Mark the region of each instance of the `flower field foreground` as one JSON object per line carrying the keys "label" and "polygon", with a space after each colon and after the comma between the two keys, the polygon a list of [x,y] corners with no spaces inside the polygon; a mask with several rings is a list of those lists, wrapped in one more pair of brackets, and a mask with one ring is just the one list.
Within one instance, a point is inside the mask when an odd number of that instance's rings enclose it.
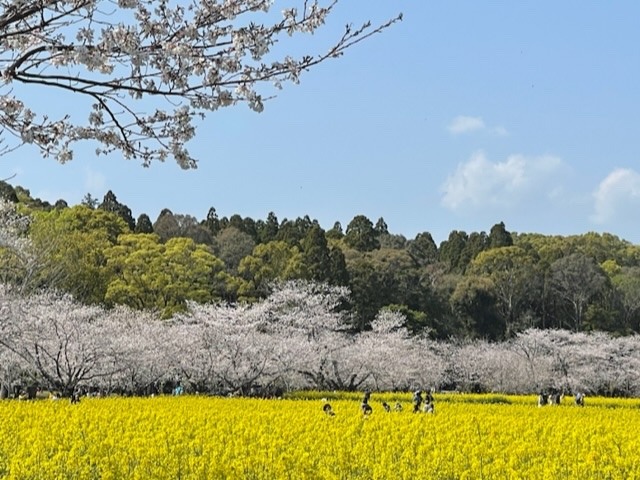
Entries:
{"label": "flower field foreground", "polygon": [[15,479],[400,479],[428,478],[439,479],[597,478],[628,479],[640,478],[640,410],[635,402],[618,401],[599,406],[595,398],[582,409],[567,401],[561,406],[535,407],[535,400],[505,404],[439,400],[436,395],[436,414],[412,413],[409,396],[401,398],[403,411],[384,412],[380,401],[393,398],[374,394],[370,400],[374,414],[365,418],[360,412],[359,401],[351,399],[330,400],[336,416],[324,415],[321,400],[272,400],[181,397],[83,399],[78,405],[62,401],[0,401],[0,478]]}

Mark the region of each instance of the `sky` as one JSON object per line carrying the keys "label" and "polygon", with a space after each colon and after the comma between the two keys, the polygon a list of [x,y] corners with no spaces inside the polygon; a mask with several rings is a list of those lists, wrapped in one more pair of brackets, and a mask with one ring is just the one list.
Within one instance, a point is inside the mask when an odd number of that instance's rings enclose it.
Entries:
{"label": "sky", "polygon": [[[220,217],[237,214],[259,220],[274,212],[280,221],[307,215],[329,230],[337,220],[345,228],[356,215],[365,215],[374,223],[384,217],[390,232],[410,238],[429,231],[438,244],[452,231],[485,232],[501,221],[510,232],[561,235],[607,232],[638,245],[640,238],[640,2],[629,0],[609,2],[585,0],[518,2],[506,1],[341,0],[324,28],[313,37],[297,37],[293,45],[282,42],[279,48],[318,53],[341,35],[346,23],[381,22],[403,12],[403,21],[350,49],[343,57],[321,64],[303,75],[299,85],[286,84],[259,114],[242,105],[213,112],[202,122],[188,148],[198,160],[198,169],[186,171],[170,160],[145,168],[116,154],[96,159],[93,145],[77,149],[73,160],[63,165],[41,158],[36,150],[26,146],[0,158],[0,177],[30,190],[32,195],[51,202],[63,198],[72,206],[89,193],[100,200],[109,189],[138,216],[145,212],[154,222],[162,208],[203,219],[212,206]],[[32,91],[30,97],[40,108],[79,109],[82,99],[64,99],[52,92]],[[295,1],[276,1],[277,8]]]}

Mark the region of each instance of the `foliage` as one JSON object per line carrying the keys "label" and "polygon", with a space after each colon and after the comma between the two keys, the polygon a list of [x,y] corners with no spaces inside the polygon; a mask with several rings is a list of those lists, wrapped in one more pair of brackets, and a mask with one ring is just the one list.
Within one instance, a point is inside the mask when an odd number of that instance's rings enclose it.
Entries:
{"label": "foliage", "polygon": [[140,309],[160,310],[165,317],[169,317],[175,312],[184,308],[187,300],[205,303],[221,299],[225,292],[226,275],[222,261],[218,259],[203,245],[197,245],[189,238],[173,238],[162,244],[156,234],[127,234],[119,236],[117,244],[105,251],[107,266],[111,274],[104,299],[108,305],[125,304]]}
{"label": "foliage", "polygon": [[[62,200],[53,209],[20,187],[12,187],[19,203],[5,203],[6,219],[0,226],[0,238],[19,240],[24,248],[1,248],[0,279],[26,290],[40,288],[65,291],[84,303],[116,305],[122,303],[138,309],[161,309],[167,314],[183,309],[187,300],[259,301],[269,294],[271,281],[306,280],[349,287],[348,320],[353,333],[367,331],[380,310],[392,307],[408,316],[410,332],[415,335],[426,333],[433,339],[464,338],[508,339],[529,328],[569,328],[576,331],[599,330],[625,335],[640,332],[637,271],[640,267],[640,248],[612,235],[591,233],[566,237],[510,233],[502,222],[494,225],[489,233],[453,231],[438,247],[429,232],[420,232],[412,241],[391,233],[382,217],[375,224],[362,215],[355,216],[344,235],[338,221],[330,231],[324,231],[317,221],[307,216],[279,221],[272,211],[263,221],[237,215],[219,217],[212,207],[204,221],[163,208],[153,226],[145,213],[134,223],[129,209],[108,192],[100,209],[82,205],[67,208]],[[208,277],[202,273],[197,260],[193,273],[178,267],[173,275],[157,263],[141,261],[143,245],[150,247],[149,258],[158,256],[159,245],[143,237],[154,232],[165,246],[172,241],[172,250],[196,249],[203,259],[212,255],[223,262],[224,273],[215,268]],[[107,268],[106,252],[113,252],[121,234],[132,234],[130,224],[135,223],[134,235],[125,241],[142,244],[139,248],[121,250],[117,262],[136,266],[123,281],[119,268]],[[153,295],[132,294],[131,286],[137,282],[159,292]],[[14,220],[19,218],[22,226],[16,231]]]}
{"label": "foliage", "polygon": [[128,232],[129,228],[122,218],[116,214],[100,209],[93,209],[82,205],[59,210],[55,209],[45,212],[35,212],[29,231],[29,237],[39,251],[42,264],[40,283],[50,288],[59,289],[72,294],[76,299],[88,303],[102,303],[110,279],[105,252],[116,243],[119,235]]}

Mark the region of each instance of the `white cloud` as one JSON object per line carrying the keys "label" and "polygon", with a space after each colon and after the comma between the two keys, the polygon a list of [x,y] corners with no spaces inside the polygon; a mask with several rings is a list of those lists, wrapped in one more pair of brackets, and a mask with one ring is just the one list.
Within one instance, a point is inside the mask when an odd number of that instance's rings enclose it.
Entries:
{"label": "white cloud", "polygon": [[475,117],[462,115],[454,118],[448,126],[447,128],[450,133],[455,135],[468,133],[476,131],[487,131],[499,136],[504,136],[508,135],[508,131],[502,126],[495,126],[495,127],[486,125],[484,121],[481,117]]}
{"label": "white cloud", "polygon": [[484,129],[485,125],[483,119],[479,117],[459,116],[454,118],[448,127],[448,130],[453,134],[461,134]]}
{"label": "white cloud", "polygon": [[491,132],[499,136],[506,136],[508,135],[508,131],[502,126],[491,127]]}
{"label": "white cloud", "polygon": [[443,193],[441,202],[443,206],[453,211],[464,209],[477,209],[487,207],[511,207],[529,198],[542,196],[548,200],[558,196],[559,188],[558,182],[554,180],[564,167],[562,160],[555,156],[526,157],[522,155],[511,155],[503,162],[494,163],[489,161],[482,152],[477,152],[467,162],[459,165],[456,170],[444,183],[441,188]]}
{"label": "white cloud", "polygon": [[637,213],[640,208],[640,174],[634,170],[618,168],[611,172],[599,185],[597,189],[594,193],[594,213],[591,217],[592,221],[598,224],[604,224],[616,221],[625,223],[637,221]]}

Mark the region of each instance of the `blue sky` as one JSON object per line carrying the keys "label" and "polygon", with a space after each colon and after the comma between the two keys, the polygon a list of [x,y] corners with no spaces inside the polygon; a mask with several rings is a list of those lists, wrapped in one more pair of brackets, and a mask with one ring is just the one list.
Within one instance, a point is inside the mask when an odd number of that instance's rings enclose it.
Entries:
{"label": "blue sky", "polygon": [[[340,34],[345,22],[382,21],[403,11],[404,21],[353,48],[343,57],[322,65],[303,75],[300,85],[286,85],[259,115],[242,105],[212,113],[202,124],[188,148],[199,161],[199,169],[186,172],[170,161],[145,168],[117,156],[95,159],[92,148],[78,149],[74,160],[64,165],[40,158],[35,150],[24,148],[0,158],[1,177],[17,174],[10,182],[28,188],[33,195],[52,202],[62,198],[75,205],[87,192],[101,199],[108,189],[132,209],[134,217],[146,212],[153,222],[163,208],[202,219],[212,205],[220,216],[240,215],[264,220],[272,210],[280,220],[308,215],[327,229],[339,220],[345,228],[354,216],[364,214],[374,222],[383,216],[391,232],[411,237],[428,230],[439,243],[453,230],[486,231],[502,220],[509,231],[567,235],[593,231],[611,233],[640,244],[640,28],[640,2],[623,0],[615,2],[577,1],[556,2],[376,0],[342,0],[321,34],[296,40],[296,51],[319,51]],[[73,101],[47,92],[32,92],[33,98],[51,110],[75,108]]]}

